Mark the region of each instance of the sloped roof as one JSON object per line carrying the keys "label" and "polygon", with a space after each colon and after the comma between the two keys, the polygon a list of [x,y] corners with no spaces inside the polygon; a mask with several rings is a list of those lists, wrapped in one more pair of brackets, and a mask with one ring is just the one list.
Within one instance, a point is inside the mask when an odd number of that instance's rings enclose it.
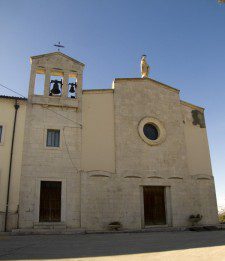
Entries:
{"label": "sloped roof", "polygon": [[24,97],[12,96],[4,95],[0,95],[0,99],[8,99],[21,100],[26,100],[28,99]]}
{"label": "sloped roof", "polygon": [[51,52],[53,53],[41,54],[43,55],[32,56],[29,58],[34,59],[45,57],[47,56],[58,55],[63,56],[63,57],[72,61],[75,63],[77,63],[81,65],[81,66],[85,66],[86,65],[82,63],[61,52]]}

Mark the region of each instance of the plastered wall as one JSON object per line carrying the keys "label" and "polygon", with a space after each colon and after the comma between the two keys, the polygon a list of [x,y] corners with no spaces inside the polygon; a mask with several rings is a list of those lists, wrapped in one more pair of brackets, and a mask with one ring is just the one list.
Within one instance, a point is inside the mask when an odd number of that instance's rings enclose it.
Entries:
{"label": "plastered wall", "polygon": [[82,120],[83,124],[82,133],[82,170],[87,171],[99,170],[104,171],[115,172],[115,150],[114,127],[114,115],[113,92],[110,90],[105,90],[93,91],[83,91],[83,109]]}
{"label": "plastered wall", "polygon": [[[186,103],[181,103],[181,106],[184,124],[185,139],[186,143],[187,153],[187,157],[189,170],[191,175],[196,175],[201,174],[208,175],[212,175],[211,162],[209,153],[209,149],[207,135],[206,128],[202,128],[198,125],[194,125],[193,122],[192,111],[196,109],[196,108],[188,106]],[[204,112],[205,111],[200,108],[199,109],[203,114]]]}
{"label": "plastered wall", "polygon": [[[7,191],[9,174],[9,169],[11,148],[13,129],[15,110],[14,105],[16,100],[10,99],[0,98],[0,123],[3,127],[2,143],[0,145],[0,231],[4,229],[4,222],[6,206]],[[17,117],[14,142],[14,147],[12,161],[12,167],[10,188],[9,203],[8,225],[8,229],[15,228],[17,227],[19,199],[20,179],[21,173],[22,153],[23,149],[24,129],[25,123],[26,105],[26,101],[19,100],[18,103],[20,106],[18,110]]]}
{"label": "plastered wall", "polygon": [[204,109],[185,102],[181,102],[181,109],[183,117],[184,129],[186,145],[187,155],[187,159],[188,167],[192,185],[190,187],[192,198],[194,212],[203,214],[203,222],[207,224],[214,224],[218,223],[217,206],[215,188],[214,180],[212,172],[210,156],[207,134],[206,128],[198,124],[194,124],[194,120],[192,114],[193,110],[198,110],[204,116]]}

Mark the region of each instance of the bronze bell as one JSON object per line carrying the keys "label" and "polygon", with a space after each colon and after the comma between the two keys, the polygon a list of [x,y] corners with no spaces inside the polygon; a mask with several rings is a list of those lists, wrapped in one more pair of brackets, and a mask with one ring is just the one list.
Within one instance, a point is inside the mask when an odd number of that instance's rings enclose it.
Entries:
{"label": "bronze bell", "polygon": [[61,86],[61,88],[63,84],[61,79],[60,81],[58,80],[51,80],[50,84],[51,83],[53,83],[53,88],[51,90],[51,94],[60,94],[61,92],[59,87],[59,83]]}
{"label": "bronze bell", "polygon": [[71,93],[75,93],[75,88],[77,88],[77,83],[76,82],[74,83],[69,83],[70,87],[71,85],[69,92]]}

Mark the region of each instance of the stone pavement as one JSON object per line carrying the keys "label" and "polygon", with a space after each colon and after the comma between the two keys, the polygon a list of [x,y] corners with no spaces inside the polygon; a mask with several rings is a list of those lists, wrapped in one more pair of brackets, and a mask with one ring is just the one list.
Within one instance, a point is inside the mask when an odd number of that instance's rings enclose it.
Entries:
{"label": "stone pavement", "polygon": [[125,260],[130,261],[137,260],[164,260],[168,261],[185,260],[216,260],[225,261],[225,231],[220,231],[198,232],[182,231],[184,232],[152,232],[148,233],[96,234],[59,235],[32,235],[20,236],[0,235],[0,260],[78,260],[82,261],[87,260],[98,260],[102,261],[107,260]]}

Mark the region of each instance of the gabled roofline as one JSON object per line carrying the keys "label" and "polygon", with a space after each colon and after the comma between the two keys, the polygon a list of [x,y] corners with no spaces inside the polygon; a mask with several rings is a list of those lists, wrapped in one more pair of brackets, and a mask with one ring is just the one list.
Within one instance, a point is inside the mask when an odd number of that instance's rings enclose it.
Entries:
{"label": "gabled roofline", "polygon": [[74,62],[75,63],[77,63],[84,67],[86,65],[84,64],[73,58],[72,58],[69,56],[61,52],[51,52],[53,53],[48,53],[40,55],[32,56],[30,57],[31,61],[32,59],[36,59],[48,56],[55,55],[55,54],[60,55]]}
{"label": "gabled roofline", "polygon": [[155,80],[151,78],[115,78],[114,82],[119,81],[149,81],[154,82],[161,85],[163,87],[174,92],[179,93],[180,91],[180,90],[165,84],[161,82]]}

